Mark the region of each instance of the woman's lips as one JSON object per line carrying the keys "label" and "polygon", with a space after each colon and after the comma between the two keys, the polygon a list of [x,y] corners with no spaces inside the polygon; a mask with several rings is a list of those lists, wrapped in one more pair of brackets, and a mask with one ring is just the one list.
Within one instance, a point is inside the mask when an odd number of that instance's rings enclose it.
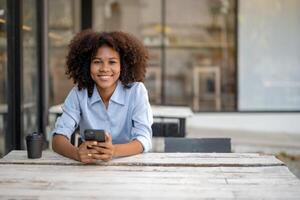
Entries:
{"label": "woman's lips", "polygon": [[112,76],[113,75],[97,75],[97,76],[100,80],[105,81],[109,80]]}

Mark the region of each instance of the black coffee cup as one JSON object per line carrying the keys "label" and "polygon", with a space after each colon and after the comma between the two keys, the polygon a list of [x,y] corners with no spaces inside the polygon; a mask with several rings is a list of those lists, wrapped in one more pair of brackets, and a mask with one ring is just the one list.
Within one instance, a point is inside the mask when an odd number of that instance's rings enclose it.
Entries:
{"label": "black coffee cup", "polygon": [[34,159],[35,158],[41,158],[42,154],[43,142],[43,135],[39,133],[35,132],[32,133],[26,136],[27,154],[28,158]]}

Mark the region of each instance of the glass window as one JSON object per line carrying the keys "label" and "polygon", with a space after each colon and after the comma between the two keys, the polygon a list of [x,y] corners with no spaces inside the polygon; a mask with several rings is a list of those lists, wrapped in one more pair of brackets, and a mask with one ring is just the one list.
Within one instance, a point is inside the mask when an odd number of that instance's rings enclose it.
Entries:
{"label": "glass window", "polygon": [[161,47],[162,43],[161,9],[161,0],[119,0],[113,1],[101,0],[93,1],[93,28],[98,31],[112,31],[121,30],[133,34],[141,40],[149,50],[150,58],[149,66],[146,73],[145,84],[149,93],[150,102],[153,104],[161,104],[161,89],[162,85],[161,76],[161,67],[162,51]]}
{"label": "glass window", "polygon": [[[163,1],[159,0],[151,1],[143,0],[103,1],[94,1],[94,5],[93,28],[100,31],[123,30],[131,33],[139,37],[149,49],[150,53],[150,63],[146,77],[145,84],[149,91],[150,103],[155,104],[184,105],[192,107],[196,111],[222,111],[227,110],[231,111],[235,109],[235,89],[236,85],[235,74],[236,65],[235,60],[235,2],[234,0],[169,0]],[[165,72],[164,76],[162,81],[162,72]]]}
{"label": "glass window", "polygon": [[[23,128],[20,133],[22,138],[21,147],[24,148],[25,144],[25,137],[27,133],[37,130],[37,98],[38,94],[37,81],[37,46],[36,39],[37,41],[36,32],[37,34],[36,25],[36,11],[35,0],[25,0],[23,3],[23,24],[22,28],[23,40],[23,72],[22,76],[23,82],[22,81],[23,93],[23,106],[22,104],[23,111],[22,120],[23,124]],[[0,157],[5,151],[5,132],[7,129],[7,94],[7,49],[6,26],[6,0],[1,0],[0,3]]]}
{"label": "glass window", "polygon": [[266,0],[262,1],[256,0],[250,1],[240,1],[239,8],[239,42],[239,89],[239,110],[246,111],[291,111],[300,110],[300,59],[299,55],[300,49],[300,28],[299,24],[300,14],[300,1],[296,0]]}
{"label": "glass window", "polygon": [[235,46],[234,42],[235,34],[235,15],[234,11],[235,5],[233,0],[200,0],[188,0],[184,1],[178,0],[166,0],[166,12],[165,37],[166,55],[165,64],[166,74],[164,84],[166,95],[166,104],[181,105],[188,105],[192,107],[194,111],[222,111],[235,109],[235,66]]}
{"label": "glass window", "polygon": [[7,129],[6,124],[7,126],[7,40],[6,33],[7,35],[6,26],[6,0],[0,0],[0,158],[4,155],[5,151],[5,132]]}
{"label": "glass window", "polygon": [[37,103],[38,93],[38,80],[37,76],[38,71],[37,60],[37,23],[36,0],[23,0],[23,27],[22,31],[23,35],[23,93],[23,136],[23,140],[21,144],[23,149],[25,146],[25,136],[29,133],[37,130],[37,109],[38,101]]}
{"label": "glass window", "polygon": [[72,0],[52,0],[48,2],[49,4],[49,88],[49,104],[50,106],[62,103],[66,97],[73,85],[72,81],[68,79],[65,73],[65,60],[67,52],[67,46],[74,35],[78,27],[75,27],[76,23],[80,23],[74,21],[75,15],[79,13],[75,4],[78,1]]}
{"label": "glass window", "polygon": [[[67,47],[70,41],[75,34],[80,28],[80,1],[76,0],[52,0],[48,1],[49,23],[49,35],[49,49],[48,53],[49,65],[49,107],[59,104],[63,103],[67,95],[70,91],[73,86],[72,80],[68,79],[65,73],[65,67],[67,51],[68,51]],[[49,114],[49,124],[48,131],[51,131],[54,126],[56,118],[56,115]],[[47,139],[51,142],[51,135],[47,132]]]}

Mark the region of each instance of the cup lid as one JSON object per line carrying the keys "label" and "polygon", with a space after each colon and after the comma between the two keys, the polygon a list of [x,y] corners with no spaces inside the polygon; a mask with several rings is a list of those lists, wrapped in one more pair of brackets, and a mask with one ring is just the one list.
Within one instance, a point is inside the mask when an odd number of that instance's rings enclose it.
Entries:
{"label": "cup lid", "polygon": [[34,132],[26,136],[26,140],[41,140],[43,137],[44,136],[40,133]]}

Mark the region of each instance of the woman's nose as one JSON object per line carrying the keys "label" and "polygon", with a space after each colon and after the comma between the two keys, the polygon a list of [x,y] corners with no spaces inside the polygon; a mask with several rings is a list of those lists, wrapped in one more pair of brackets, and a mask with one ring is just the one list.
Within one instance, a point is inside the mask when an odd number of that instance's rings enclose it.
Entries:
{"label": "woman's nose", "polygon": [[104,62],[104,64],[103,62],[99,69],[101,71],[108,71],[109,69],[109,68],[108,64]]}

